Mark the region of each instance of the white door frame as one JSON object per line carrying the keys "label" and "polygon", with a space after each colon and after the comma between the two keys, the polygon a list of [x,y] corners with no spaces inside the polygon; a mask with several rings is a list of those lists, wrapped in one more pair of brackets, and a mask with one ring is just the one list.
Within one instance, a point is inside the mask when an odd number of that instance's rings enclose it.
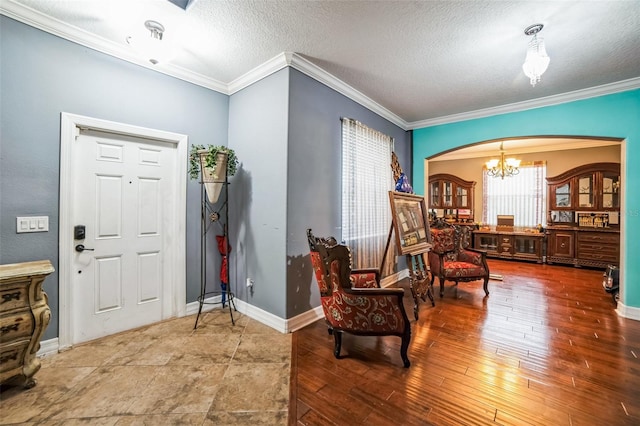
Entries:
{"label": "white door frame", "polygon": [[186,314],[186,191],[188,138],[184,135],[88,117],[62,112],[61,117],[60,195],[59,224],[59,263],[58,267],[59,283],[59,311],[58,350],[71,347],[73,343],[72,307],[74,303],[71,285],[73,281],[72,275],[73,239],[73,224],[71,218],[73,193],[72,186],[74,181],[72,159],[72,152],[79,127],[105,132],[150,139],[175,144],[177,149],[177,178],[175,184],[175,205],[173,229],[168,230],[175,243],[168,250],[164,261],[173,262],[173,275],[169,280],[169,288],[167,292],[172,297],[163,297],[162,314],[163,319]]}

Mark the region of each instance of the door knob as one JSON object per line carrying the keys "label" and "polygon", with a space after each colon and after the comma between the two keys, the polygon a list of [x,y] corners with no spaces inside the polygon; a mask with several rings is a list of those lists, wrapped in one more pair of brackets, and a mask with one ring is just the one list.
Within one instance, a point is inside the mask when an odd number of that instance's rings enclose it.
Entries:
{"label": "door knob", "polygon": [[94,249],[85,248],[85,246],[81,244],[79,244],[75,246],[75,250],[80,253],[84,251],[94,251]]}

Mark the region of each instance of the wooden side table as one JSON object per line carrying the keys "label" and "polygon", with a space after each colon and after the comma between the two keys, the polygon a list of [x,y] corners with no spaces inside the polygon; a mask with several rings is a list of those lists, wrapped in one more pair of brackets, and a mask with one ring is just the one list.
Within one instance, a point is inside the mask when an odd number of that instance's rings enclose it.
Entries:
{"label": "wooden side table", "polygon": [[40,368],[40,361],[35,357],[40,347],[40,340],[50,321],[51,314],[46,293],[42,289],[43,280],[55,270],[49,260],[0,265],[0,384],[14,379],[27,388],[32,388],[36,383],[34,376]]}

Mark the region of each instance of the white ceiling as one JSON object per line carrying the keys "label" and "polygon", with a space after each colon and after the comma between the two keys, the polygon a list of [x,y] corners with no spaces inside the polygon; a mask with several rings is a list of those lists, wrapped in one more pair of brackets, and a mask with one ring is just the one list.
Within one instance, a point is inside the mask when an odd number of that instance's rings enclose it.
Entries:
{"label": "white ceiling", "polygon": [[[346,85],[346,91],[374,105],[372,109],[407,129],[486,111],[498,112],[506,106],[524,109],[543,103],[553,103],[559,94],[584,93],[575,97],[588,97],[592,88],[612,92],[640,87],[640,1],[285,1],[281,0],[235,1],[195,0],[186,11],[167,0],[2,0],[1,13],[73,40],[130,60],[133,56],[126,37],[148,35],[143,22],[148,19],[157,20],[165,26],[164,42],[177,46],[177,54],[169,63],[159,64],[156,69],[226,93],[235,91],[248,76],[263,68],[284,52],[293,52],[301,70],[308,65],[323,70],[328,77]],[[521,67],[529,39],[523,29],[535,22],[546,25],[539,35],[545,40],[551,63],[540,83],[532,88]]]}

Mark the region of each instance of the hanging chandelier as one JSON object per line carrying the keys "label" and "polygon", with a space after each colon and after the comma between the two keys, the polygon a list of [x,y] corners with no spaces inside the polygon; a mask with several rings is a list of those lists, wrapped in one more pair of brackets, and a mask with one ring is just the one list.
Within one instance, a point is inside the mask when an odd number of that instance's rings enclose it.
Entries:
{"label": "hanging chandelier", "polygon": [[535,24],[525,28],[524,33],[528,36],[533,36],[528,45],[528,47],[525,61],[522,67],[526,76],[530,78],[530,82],[533,87],[540,81],[542,75],[546,70],[549,64],[550,59],[546,52],[544,41],[543,39],[537,37],[537,33],[541,31],[543,27],[543,24]]}
{"label": "hanging chandelier", "polygon": [[509,177],[517,175],[519,172],[519,168],[521,160],[513,158],[505,158],[503,147],[503,141],[500,144],[500,159],[492,159],[488,161],[485,165],[487,169],[487,175],[491,177],[500,177],[502,180],[505,177]]}

